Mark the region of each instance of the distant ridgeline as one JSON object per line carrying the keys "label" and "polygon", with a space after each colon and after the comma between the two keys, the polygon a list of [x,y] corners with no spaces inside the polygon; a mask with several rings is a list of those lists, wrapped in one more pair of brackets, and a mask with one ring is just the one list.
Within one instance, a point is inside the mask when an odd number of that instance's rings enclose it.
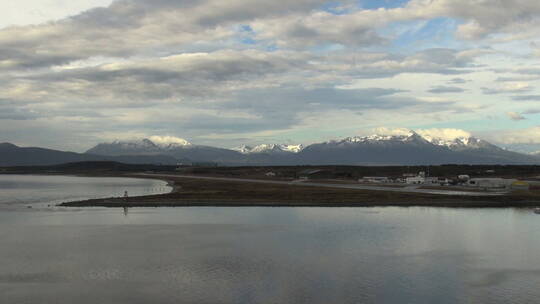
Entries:
{"label": "distant ridgeline", "polygon": [[132,164],[145,164],[215,166],[286,165],[405,165],[473,164],[540,164],[540,156],[523,154],[503,149],[483,140],[472,137],[443,140],[436,138],[426,138],[412,131],[408,134],[393,136],[376,135],[364,137],[353,137],[313,144],[305,147],[301,145],[280,145],[270,144],[253,147],[245,146],[234,149],[229,149],[192,144],[186,141],[170,143],[156,143],[149,139],[134,141],[117,141],[109,143],[101,143],[84,153],[66,152],[40,148],[22,148],[8,143],[0,144],[0,166],[52,165],[71,162],[92,161],[111,161]]}

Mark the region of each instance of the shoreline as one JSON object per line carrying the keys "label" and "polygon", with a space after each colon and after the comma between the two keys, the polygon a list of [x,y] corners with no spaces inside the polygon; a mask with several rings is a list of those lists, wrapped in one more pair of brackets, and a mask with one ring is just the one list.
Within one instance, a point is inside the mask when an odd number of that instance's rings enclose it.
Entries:
{"label": "shoreline", "polygon": [[218,180],[208,177],[195,176],[187,177],[186,176],[127,174],[116,177],[128,177],[158,179],[166,182],[172,189],[170,193],[124,198],[106,198],[67,202],[56,205],[64,207],[105,207],[109,208],[160,207],[327,207],[331,208],[338,207],[434,207],[457,208],[534,208],[540,206],[540,198],[524,195],[477,196],[465,195],[467,196],[422,193],[411,193],[395,191],[335,188],[331,186],[326,187],[308,186],[299,184],[288,184],[262,180],[252,183],[247,183],[241,180]]}

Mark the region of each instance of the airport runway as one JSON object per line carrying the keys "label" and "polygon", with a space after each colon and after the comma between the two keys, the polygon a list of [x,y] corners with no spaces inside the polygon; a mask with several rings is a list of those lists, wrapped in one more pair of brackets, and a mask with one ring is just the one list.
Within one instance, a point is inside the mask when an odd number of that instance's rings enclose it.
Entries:
{"label": "airport runway", "polygon": [[200,176],[186,175],[162,174],[157,174],[141,173],[135,175],[144,176],[180,178],[207,180],[250,183],[271,184],[315,187],[334,188],[365,190],[393,192],[430,194],[453,196],[499,196],[505,194],[505,192],[480,192],[455,190],[420,189],[418,185],[402,187],[388,187],[354,184],[333,184],[310,182],[306,182],[302,180],[287,181],[265,180],[253,179],[235,178]]}

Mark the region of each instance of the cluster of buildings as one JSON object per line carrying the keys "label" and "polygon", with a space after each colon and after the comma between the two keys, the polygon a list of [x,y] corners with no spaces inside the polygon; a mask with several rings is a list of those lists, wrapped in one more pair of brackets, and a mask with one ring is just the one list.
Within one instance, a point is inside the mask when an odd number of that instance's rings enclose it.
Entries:
{"label": "cluster of buildings", "polygon": [[[451,178],[430,176],[423,171],[416,174],[407,173],[397,177],[383,176],[365,176],[357,181],[361,183],[378,184],[384,184],[420,186],[445,186],[458,187],[475,188],[481,190],[507,191],[510,190],[529,190],[532,188],[540,188],[540,181],[524,181],[513,178],[491,177],[471,177],[465,174],[456,176]],[[310,168],[296,173],[295,178],[301,180],[330,180],[349,179],[353,178],[353,174],[344,172],[332,170],[316,168]],[[278,176],[278,173],[270,171],[265,173],[265,176],[271,178]],[[487,170],[483,173],[487,175],[495,174],[495,170]]]}
{"label": "cluster of buildings", "polygon": [[425,172],[420,172],[417,174],[405,174],[401,177],[395,178],[376,176],[367,176],[360,179],[359,182],[370,183],[388,183],[414,185],[427,185],[450,186],[460,186],[471,187],[486,190],[529,190],[531,186],[531,182],[523,181],[517,179],[492,177],[488,178],[471,178],[467,175],[460,175],[454,179],[450,179],[442,177],[435,177],[427,176]]}
{"label": "cluster of buildings", "polygon": [[372,183],[389,183],[408,184],[412,185],[414,184],[418,185],[423,184],[435,184],[445,186],[443,185],[448,185],[452,182],[445,178],[434,177],[430,177],[426,176],[425,172],[420,172],[417,174],[405,174],[401,177],[395,178],[376,176],[367,176],[360,179],[359,182]]}

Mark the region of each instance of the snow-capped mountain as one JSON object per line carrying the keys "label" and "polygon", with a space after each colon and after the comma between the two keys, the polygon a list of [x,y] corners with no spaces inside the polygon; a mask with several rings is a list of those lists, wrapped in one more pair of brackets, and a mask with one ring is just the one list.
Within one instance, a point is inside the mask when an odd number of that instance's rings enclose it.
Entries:
{"label": "snow-capped mountain", "polygon": [[348,137],[340,140],[335,140],[319,144],[314,144],[305,148],[301,154],[302,160],[307,163],[337,164],[341,163],[354,164],[434,164],[503,164],[522,163],[539,163],[539,158],[505,150],[486,141],[470,136],[461,136],[457,137],[447,136],[435,136],[428,134],[419,134],[414,131],[399,130],[399,134],[378,134],[367,136]]}
{"label": "snow-capped mountain", "polygon": [[244,145],[240,147],[232,149],[235,151],[237,151],[243,154],[264,153],[298,153],[304,149],[303,145],[297,145],[275,144],[262,144],[254,147]]}
{"label": "snow-capped mountain", "polygon": [[502,149],[488,142],[471,136],[469,137],[461,137],[450,139],[440,138],[428,136],[424,135],[423,137],[428,141],[435,145],[448,147],[449,149],[457,151],[469,150],[480,149],[495,149],[499,150]]}
{"label": "snow-capped mountain", "polygon": [[101,143],[85,152],[88,154],[92,154],[108,156],[145,155],[162,156],[171,156],[184,163],[187,160],[203,162],[240,163],[242,163],[242,154],[231,150],[214,147],[198,145],[194,145],[183,139],[174,137],[164,137],[155,136],[141,140],[115,141],[108,143]]}
{"label": "snow-capped mountain", "polygon": [[140,140],[136,140],[124,141],[116,140],[110,143],[101,143],[85,152],[88,154],[109,155],[111,156],[122,155],[139,155],[143,154],[147,155],[152,154],[160,154],[160,147],[148,139],[142,139]]}
{"label": "snow-capped mountain", "polygon": [[233,149],[228,149],[192,144],[185,140],[174,137],[155,137],[133,141],[118,141],[100,144],[86,152],[90,154],[109,156],[135,156],[144,155],[173,157],[178,160],[190,160],[196,162],[215,162],[231,165],[296,165],[301,164],[314,165],[395,165],[434,164],[513,164],[540,163],[540,156],[527,155],[502,149],[486,141],[461,133],[457,136],[450,136],[446,134],[439,136],[407,130],[401,130],[396,134],[378,134],[367,136],[357,136],[313,144],[306,147],[299,145],[273,144],[265,144],[254,146],[243,146]]}
{"label": "snow-capped mountain", "polygon": [[361,136],[349,137],[339,140],[334,140],[326,143],[343,144],[380,144],[401,143],[405,143],[424,144],[428,141],[414,131],[411,131],[406,134],[394,135],[384,135],[376,134],[368,136]]}
{"label": "snow-capped mountain", "polygon": [[300,155],[303,161],[309,164],[314,163],[323,164],[376,165],[374,164],[385,165],[430,163],[448,163],[453,153],[449,149],[434,145],[415,132],[411,131],[394,135],[378,134],[367,136],[348,137],[343,139],[330,141],[318,144],[314,144],[305,148]]}
{"label": "snow-capped mountain", "polygon": [[191,147],[193,145],[184,139],[168,137],[151,137],[149,140],[148,138],[137,140],[130,140],[124,141],[120,140],[116,140],[110,143],[101,143],[87,151],[86,154],[111,155],[140,155],[144,154],[148,155],[157,154],[167,154],[166,151],[172,151],[179,148]]}
{"label": "snow-capped mountain", "polygon": [[462,136],[453,138],[443,137],[439,137],[427,134],[419,134],[411,130],[407,134],[391,135],[384,135],[376,134],[368,136],[362,136],[350,137],[337,141],[332,141],[339,143],[351,143],[374,144],[388,144],[401,142],[402,143],[413,143],[422,145],[423,144],[429,143],[436,146],[445,147],[451,150],[456,151],[478,150],[483,149],[489,149],[499,151],[503,151],[503,149],[492,144],[484,140],[479,139],[472,136]]}

